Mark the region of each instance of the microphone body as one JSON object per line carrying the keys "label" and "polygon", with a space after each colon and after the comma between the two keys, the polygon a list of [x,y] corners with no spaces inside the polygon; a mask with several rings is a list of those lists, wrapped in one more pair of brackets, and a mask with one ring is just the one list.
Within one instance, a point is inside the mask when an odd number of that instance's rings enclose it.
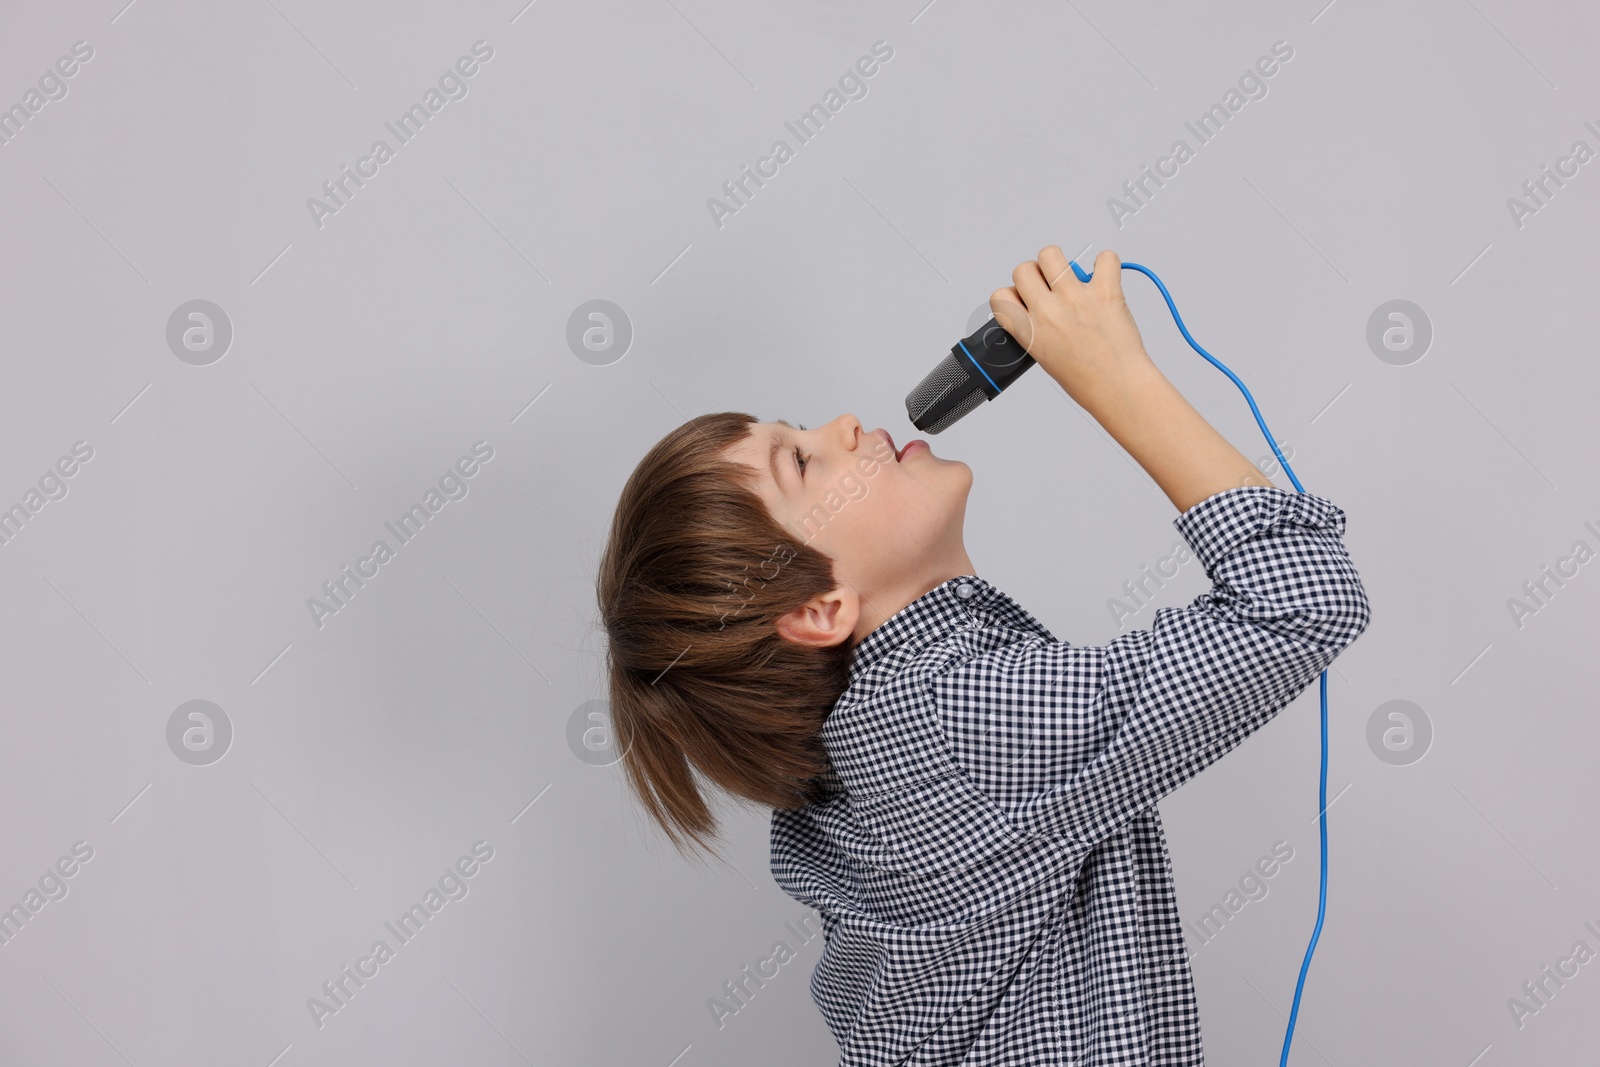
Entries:
{"label": "microphone body", "polygon": [[992,316],[986,324],[970,336],[959,341],[906,398],[907,417],[919,431],[936,435],[985,402],[997,396],[1036,362],[1012,336]]}

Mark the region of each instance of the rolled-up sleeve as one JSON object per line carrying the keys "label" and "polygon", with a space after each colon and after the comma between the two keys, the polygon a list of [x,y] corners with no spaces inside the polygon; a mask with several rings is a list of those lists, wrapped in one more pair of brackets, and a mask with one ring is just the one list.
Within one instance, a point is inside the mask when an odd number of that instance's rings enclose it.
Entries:
{"label": "rolled-up sleeve", "polygon": [[1019,829],[1094,845],[1234,748],[1298,696],[1368,625],[1371,607],[1343,540],[1345,513],[1323,497],[1263,486],[1244,486],[1213,494],[1173,520],[1214,584],[1185,608],[1158,608],[1151,628],[1123,634],[1104,646],[1080,646],[1038,638],[1003,645],[954,665],[928,682],[950,749],[977,786],[1011,814]]}

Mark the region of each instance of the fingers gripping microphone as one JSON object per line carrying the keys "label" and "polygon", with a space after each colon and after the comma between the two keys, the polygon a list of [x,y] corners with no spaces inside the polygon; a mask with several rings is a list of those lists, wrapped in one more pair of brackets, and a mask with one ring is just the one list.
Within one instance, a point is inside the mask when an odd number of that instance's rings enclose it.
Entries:
{"label": "fingers gripping microphone", "polygon": [[[985,402],[997,396],[1037,362],[1027,352],[1025,346],[1003,328],[995,317],[970,336],[959,341],[906,398],[907,417],[920,432],[938,434]],[[1087,283],[1092,276],[1073,261],[1069,264],[1079,281]],[[1029,321],[1025,310],[1016,306],[1011,311],[1026,327]]]}
{"label": "fingers gripping microphone", "polygon": [[907,416],[918,430],[930,434],[938,434],[986,401],[997,396],[1036,362],[1010,334],[992,317],[983,327],[958,343],[906,397]]}

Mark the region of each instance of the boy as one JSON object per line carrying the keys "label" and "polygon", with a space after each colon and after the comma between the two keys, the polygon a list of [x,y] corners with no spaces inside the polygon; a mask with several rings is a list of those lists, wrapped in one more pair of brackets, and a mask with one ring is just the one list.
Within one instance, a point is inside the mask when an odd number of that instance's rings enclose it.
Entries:
{"label": "boy", "polygon": [[[1174,521],[1215,584],[1186,608],[1159,608],[1152,626],[1093,648],[1062,643],[1008,595],[977,576],[960,539],[970,469],[915,442],[900,450],[847,415],[815,430],[714,417],[658,445],[629,481],[602,567],[601,604],[611,638],[613,714],[631,785],[663,827],[699,838],[712,827],[687,765],[735,795],[772,804],[771,873],[787,894],[820,910],[826,938],[810,987],[849,1067],[947,1064],[1202,1065],[1199,1019],[1156,802],[1236,746],[1300,694],[1369,623],[1370,605],[1341,539],[1345,514],[1324,498],[1277,489],[1190,406],[1149,359],[1120,289],[1120,259],[1103,250],[1088,284],[1078,282],[1059,247],[1020,265],[990,306],[1025,308],[1024,323],[1001,321],[1042,367],[1148,471],[1181,514]],[[691,593],[714,559],[727,568],[754,539],[775,541],[755,584],[742,570],[713,632]],[[856,469],[873,479],[872,492],[855,493]],[[820,720],[805,712],[833,693]]]}

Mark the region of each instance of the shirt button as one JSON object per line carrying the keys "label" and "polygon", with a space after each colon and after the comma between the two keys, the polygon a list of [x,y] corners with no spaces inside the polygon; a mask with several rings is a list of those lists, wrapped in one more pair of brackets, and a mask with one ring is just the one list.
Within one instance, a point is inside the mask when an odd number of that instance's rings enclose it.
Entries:
{"label": "shirt button", "polygon": [[969,599],[974,595],[975,589],[970,583],[961,583],[956,589],[956,595],[963,599]]}

